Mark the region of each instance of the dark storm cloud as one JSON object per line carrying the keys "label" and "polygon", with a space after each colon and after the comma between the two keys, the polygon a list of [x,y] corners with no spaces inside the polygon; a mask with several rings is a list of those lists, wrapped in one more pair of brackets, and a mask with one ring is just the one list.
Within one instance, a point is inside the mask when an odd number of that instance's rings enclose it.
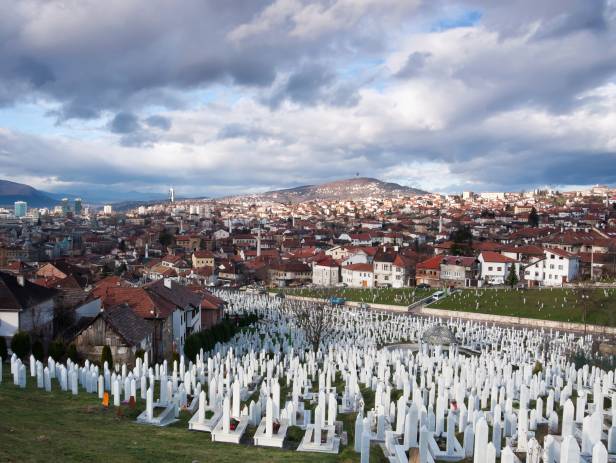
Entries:
{"label": "dark storm cloud", "polygon": [[285,100],[301,105],[310,106],[323,103],[335,106],[354,106],[359,100],[357,89],[353,85],[340,81],[332,70],[323,64],[312,63],[303,66],[289,75],[283,83],[279,84],[264,101],[275,109]]}
{"label": "dark storm cloud", "polygon": [[125,112],[120,113],[116,114],[109,124],[110,131],[114,133],[121,134],[126,134],[135,132],[140,130],[141,126],[138,119],[134,114]]}
{"label": "dark storm cloud", "polygon": [[171,128],[171,120],[167,117],[159,115],[154,115],[145,119],[145,123],[150,127],[152,127],[167,131]]}

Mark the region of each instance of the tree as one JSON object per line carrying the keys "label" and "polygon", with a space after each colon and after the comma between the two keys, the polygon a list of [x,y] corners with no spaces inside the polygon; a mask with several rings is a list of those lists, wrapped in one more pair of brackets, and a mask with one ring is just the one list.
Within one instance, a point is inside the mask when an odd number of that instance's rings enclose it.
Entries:
{"label": "tree", "polygon": [[105,345],[102,350],[101,357],[101,367],[104,366],[104,365],[106,361],[110,370],[113,368],[113,360],[111,350],[109,346]]}
{"label": "tree", "polygon": [[517,284],[519,280],[518,277],[516,270],[515,263],[510,266],[509,272],[506,278],[506,283],[512,288]]}
{"label": "tree", "polygon": [[306,340],[310,345],[312,350],[316,352],[323,340],[330,336],[334,329],[333,313],[331,308],[321,304],[299,303],[295,301],[288,306],[295,324],[304,332]]}
{"label": "tree", "polygon": [[539,216],[535,207],[532,207],[528,217],[528,224],[532,227],[538,227],[539,223]]}
{"label": "tree", "polygon": [[184,353],[189,360],[194,361],[201,348],[201,340],[198,333],[194,333],[186,337],[184,347]]}
{"label": "tree", "polygon": [[163,247],[167,247],[172,244],[173,240],[173,236],[167,232],[165,231],[164,231],[159,234],[159,242]]}
{"label": "tree", "polygon": [[32,345],[32,353],[36,360],[38,360],[42,362],[44,359],[44,347],[42,342],[38,339],[37,338]]}
{"label": "tree", "polygon": [[70,360],[74,362],[78,362],[79,360],[79,355],[75,344],[73,343],[69,345],[67,352],[67,356]]}
{"label": "tree", "polygon": [[31,348],[31,344],[30,335],[25,332],[16,332],[11,341],[11,350],[22,360],[26,358],[26,356],[30,354]]}
{"label": "tree", "polygon": [[6,343],[6,339],[2,336],[0,336],[0,362],[3,361],[7,360],[8,356],[7,346]]}
{"label": "tree", "polygon": [[58,338],[51,342],[49,346],[49,350],[48,355],[56,361],[61,360],[64,356],[66,352],[66,347],[62,339]]}
{"label": "tree", "polygon": [[453,231],[450,236],[450,240],[454,242],[451,247],[451,253],[454,255],[468,255],[472,254],[472,244],[473,238],[471,229],[468,226],[464,226]]}

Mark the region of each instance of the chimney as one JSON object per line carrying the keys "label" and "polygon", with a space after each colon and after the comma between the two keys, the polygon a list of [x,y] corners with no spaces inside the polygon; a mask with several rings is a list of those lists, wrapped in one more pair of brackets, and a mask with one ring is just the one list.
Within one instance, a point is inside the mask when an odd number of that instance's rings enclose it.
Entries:
{"label": "chimney", "polygon": [[25,277],[22,275],[17,275],[16,279],[19,286],[24,287],[25,285]]}
{"label": "chimney", "polygon": [[172,280],[169,278],[164,278],[163,283],[164,281],[164,286],[169,289],[172,289]]}

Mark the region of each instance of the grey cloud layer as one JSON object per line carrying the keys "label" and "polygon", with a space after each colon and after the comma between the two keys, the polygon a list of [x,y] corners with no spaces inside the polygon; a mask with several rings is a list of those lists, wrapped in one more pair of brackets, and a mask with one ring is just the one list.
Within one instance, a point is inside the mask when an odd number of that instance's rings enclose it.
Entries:
{"label": "grey cloud layer", "polygon": [[[412,2],[405,0],[324,0],[316,3],[301,0],[176,2],[169,0],[119,0],[104,2],[0,0],[0,108],[43,99],[57,105],[47,113],[61,126],[71,119],[99,121],[102,133],[97,141],[31,135],[0,129],[0,176],[49,178],[60,184],[122,184],[132,188],[154,188],[158,185],[183,184],[187,190],[213,193],[310,183],[356,173],[404,181],[407,177],[431,190],[432,169],[444,169],[437,188],[525,188],[543,184],[616,183],[616,142],[606,121],[616,122],[616,55],[616,0],[559,0],[503,2],[484,0]],[[454,12],[478,11],[482,17],[475,26],[442,31],[431,26]],[[194,94],[218,86],[232,95],[195,108]],[[183,158],[184,172],[175,164]],[[114,156],[105,155],[111,143]]]}

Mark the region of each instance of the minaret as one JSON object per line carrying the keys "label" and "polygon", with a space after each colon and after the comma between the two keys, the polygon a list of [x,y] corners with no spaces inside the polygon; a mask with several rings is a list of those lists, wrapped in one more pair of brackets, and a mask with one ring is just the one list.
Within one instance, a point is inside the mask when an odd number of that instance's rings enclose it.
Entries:
{"label": "minaret", "polygon": [[438,230],[439,234],[441,234],[443,230],[443,222],[442,215],[439,214],[439,226]]}
{"label": "minaret", "polygon": [[257,257],[260,257],[261,255],[261,225],[259,224],[257,240]]}
{"label": "minaret", "polygon": [[149,259],[149,246],[147,242],[145,245],[145,259]]}
{"label": "minaret", "polygon": [[228,231],[231,236],[232,233],[232,226],[231,219],[229,216],[228,221]]}

